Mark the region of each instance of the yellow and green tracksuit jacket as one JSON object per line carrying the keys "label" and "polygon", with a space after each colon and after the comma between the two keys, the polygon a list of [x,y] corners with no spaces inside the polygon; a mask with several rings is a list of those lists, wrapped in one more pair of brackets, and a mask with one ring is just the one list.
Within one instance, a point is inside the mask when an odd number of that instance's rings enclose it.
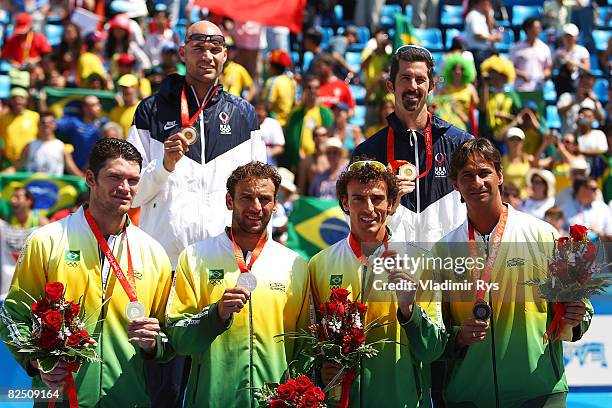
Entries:
{"label": "yellow and green tracksuit jacket", "polygon": [[[518,407],[535,398],[569,391],[564,371],[562,341],[543,343],[543,336],[553,317],[552,305],[539,299],[536,288],[522,283],[537,277],[544,278],[553,248],[553,241],[558,235],[557,231],[549,224],[509,207],[509,213],[498,255],[494,264],[491,281],[499,284],[499,290],[490,291],[486,296],[492,307],[489,331],[484,341],[455,352],[455,338],[461,324],[465,319],[472,317],[473,291],[459,298],[458,292],[447,292],[443,308],[444,324],[451,334],[446,345],[445,355],[449,361],[444,397],[447,402],[453,404],[467,402],[483,408],[496,406],[496,399],[502,408]],[[457,247],[458,243],[468,243],[468,226],[467,221],[438,243],[433,251],[440,255]],[[590,302],[586,301],[587,311],[584,321],[573,329],[571,341],[578,341],[589,327],[593,312]],[[482,244],[487,239],[475,232],[475,240]],[[454,279],[449,271],[441,279]],[[481,257],[485,253],[481,246]],[[495,228],[489,236],[495,235]]]}
{"label": "yellow and green tracksuit jacket", "polygon": [[[0,313],[0,334],[3,340],[19,341],[20,337],[30,332],[30,310],[21,303],[33,303],[26,292],[37,300],[43,297],[46,283],[58,281],[64,284],[66,301],[80,302],[86,321],[86,328],[98,344],[96,351],[102,362],[84,364],[74,375],[80,407],[150,407],[150,400],[145,389],[143,358],[162,358],[171,354],[171,349],[158,338],[156,356],[145,356],[140,348],[129,343],[126,328],[129,322],[125,316],[125,307],[130,300],[110,269],[105,296],[102,289],[101,261],[98,244],[88,225],[82,208],[66,218],[40,228],[29,237],[20,254],[9,292]],[[169,260],[161,245],[137,227],[130,224],[127,229],[133,265],[138,300],[144,304],[146,316],[157,318],[163,326],[165,308],[171,286],[171,269]],[[110,245],[123,270],[127,275],[127,247],[119,234]],[[33,377],[32,387],[43,387],[38,371],[33,369],[25,358],[13,347],[9,347],[15,358]],[[9,325],[7,317],[15,321],[17,325]],[[102,308],[103,298],[110,299]]]}
{"label": "yellow and green tracksuit jacket", "polygon": [[178,354],[191,355],[192,362],[187,391],[186,407],[250,407],[253,403],[252,387],[260,387],[266,382],[279,382],[290,363],[298,360],[298,351],[294,341],[284,341],[274,336],[306,328],[309,322],[308,281],[307,264],[297,253],[269,239],[250,271],[257,277],[257,287],[252,293],[247,305],[238,313],[234,313],[227,322],[222,322],[218,316],[217,304],[226,289],[235,287],[240,271],[236,262],[232,242],[225,233],[187,247],[180,256],[168,307],[168,334],[172,345]]}
{"label": "yellow and green tracksuit jacket", "polygon": [[[367,309],[365,325],[375,321],[386,325],[368,332],[366,343],[370,343],[382,339],[389,340],[393,342],[375,346],[380,351],[376,357],[365,359],[354,381],[349,402],[350,407],[374,407],[378,406],[401,407],[431,407],[429,363],[442,355],[444,348],[442,340],[435,337],[445,337],[446,333],[437,323],[423,324],[428,315],[438,316],[436,302],[419,303],[416,309],[425,310],[409,322],[415,328],[409,338],[397,318],[398,305],[394,292],[374,292],[373,279],[377,279],[364,269],[373,267],[370,261],[367,266],[362,267],[350,246],[347,238],[323,250],[312,258],[309,264],[312,295],[315,307],[318,311],[318,305],[328,301],[333,289],[341,287],[351,292],[349,296],[352,300],[363,301],[362,287],[366,287],[365,296]],[[381,253],[382,245],[370,258],[372,259]]]}

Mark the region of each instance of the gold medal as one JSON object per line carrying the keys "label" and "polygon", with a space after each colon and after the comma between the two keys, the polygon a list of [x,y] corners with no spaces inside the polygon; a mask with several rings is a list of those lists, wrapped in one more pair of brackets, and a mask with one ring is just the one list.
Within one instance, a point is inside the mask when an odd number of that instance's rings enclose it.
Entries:
{"label": "gold medal", "polygon": [[180,133],[186,138],[189,145],[191,145],[195,144],[198,138],[198,134],[197,130],[193,127],[189,126],[191,127],[186,127],[180,130]]}
{"label": "gold medal", "polygon": [[416,166],[410,163],[408,163],[399,167],[398,172],[399,175],[402,176],[407,177],[409,181],[412,181],[416,179],[417,175],[417,171]]}

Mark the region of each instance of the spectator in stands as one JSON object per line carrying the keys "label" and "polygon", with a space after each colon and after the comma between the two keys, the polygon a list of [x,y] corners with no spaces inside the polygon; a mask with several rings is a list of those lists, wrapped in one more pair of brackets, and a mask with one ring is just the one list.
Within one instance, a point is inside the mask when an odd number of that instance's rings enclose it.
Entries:
{"label": "spectator in stands", "polygon": [[525,134],[522,129],[516,127],[512,127],[506,131],[506,138],[508,149],[508,153],[502,157],[502,164],[504,181],[512,183],[519,189],[520,197],[524,200],[528,195],[525,177],[530,168],[533,157],[527,154],[523,151],[523,147],[525,138]]}
{"label": "spectator in stands", "polygon": [[465,130],[476,128],[473,114],[479,103],[478,93],[473,83],[476,78],[476,72],[473,63],[460,54],[454,54],[447,59],[442,71],[442,76],[444,80],[442,88],[436,92],[433,99],[438,108],[435,113],[441,118],[452,124],[460,129]]}
{"label": "spectator in stands", "polygon": [[23,68],[29,70],[34,66],[41,61],[41,58],[52,50],[44,34],[32,31],[32,17],[27,13],[19,13],[15,19],[15,24],[12,35],[7,39],[2,48],[2,58],[6,59],[14,68]]}
{"label": "spectator in stands", "polygon": [[543,220],[545,217],[545,212],[550,208],[554,206],[555,198],[555,177],[550,171],[542,169],[530,169],[525,176],[528,190],[528,198],[523,201],[520,210],[535,217]]}
{"label": "spectator in stands", "polygon": [[226,36],[226,41],[228,52],[228,58],[225,64],[222,75],[219,82],[224,85],[224,90],[229,93],[236,96],[242,97],[251,102],[257,93],[257,86],[254,82],[253,79],[245,67],[234,61],[237,50],[230,36]]}
{"label": "spectator in stands", "polygon": [[355,103],[351,90],[344,80],[340,79],[333,74],[334,60],[329,54],[322,54],[315,59],[314,64],[314,71],[320,82],[319,97],[321,104],[326,107],[330,108],[335,104],[341,102],[349,106],[350,110],[350,116],[352,116]]}
{"label": "spectator in stands", "polygon": [[355,24],[359,26],[367,26],[373,32],[375,27],[378,27],[382,9],[386,1],[387,0],[357,0],[354,9],[355,15],[354,13]]}
{"label": "spectator in stands", "polygon": [[578,144],[578,148],[581,153],[587,156],[587,161],[591,162],[591,166],[593,166],[592,157],[598,155],[608,152],[608,147],[606,135],[600,129],[594,129],[594,121],[596,120],[595,111],[595,103],[590,99],[586,99],[580,104],[580,108],[578,113],[576,133]]}
{"label": "spectator in stands", "polygon": [[323,126],[327,128],[331,128],[333,121],[333,115],[330,109],[322,105],[319,101],[320,80],[314,76],[306,76],[303,81],[302,86],[302,100],[301,105],[297,106],[290,115],[285,130],[285,138],[286,142],[285,151],[281,159],[279,159],[279,165],[288,169],[294,173],[297,173],[299,161],[316,152],[316,148],[313,136],[313,132],[316,127]]}
{"label": "spectator in stands", "polygon": [[0,115],[0,137],[3,143],[2,154],[3,161],[6,160],[11,164],[15,163],[19,158],[25,146],[36,138],[38,133],[39,114],[26,108],[29,96],[28,91],[19,87],[15,87],[10,90],[8,102],[8,109]]}
{"label": "spectator in stands", "polygon": [[570,168],[570,163],[578,159],[585,160],[585,156],[578,151],[578,144],[575,135],[567,133],[560,139],[559,135],[551,130],[546,133],[538,150],[535,154],[534,167],[550,169],[555,176],[556,189],[561,190],[571,186],[571,181],[569,176]]}
{"label": "spectator in stands", "polygon": [[329,168],[329,163],[322,147],[330,137],[329,129],[319,125],[313,132],[313,136],[315,147],[315,153],[308,155],[299,163],[298,180],[298,187],[300,192],[304,194],[308,192],[316,177],[321,174]]}
{"label": "spectator in stands", "polygon": [[67,22],[64,26],[61,42],[53,51],[53,59],[56,68],[66,80],[69,83],[73,86],[76,86],[78,73],[77,64],[82,52],[83,45],[79,26],[71,22]]}
{"label": "spectator in stands", "polygon": [[598,184],[596,179],[589,177],[580,176],[575,179],[573,185],[573,199],[560,206],[565,217],[565,227],[567,228],[573,224],[582,224],[601,239],[610,240],[612,237],[612,214],[609,207],[603,202],[596,199],[599,189]]}
{"label": "spectator in stands", "polygon": [[519,95],[515,92],[510,84],[514,82],[515,76],[515,72],[513,64],[508,59],[497,56],[492,56],[483,62],[481,66],[482,78],[483,84],[482,89],[481,110],[479,131],[479,135],[493,140],[497,148],[504,154],[506,148],[504,144],[505,136],[505,129],[515,118],[521,107],[521,101]]}
{"label": "spectator in stands", "polygon": [[519,189],[513,183],[505,182],[502,188],[502,197],[503,201],[510,204],[515,210],[519,210],[522,204],[522,200],[521,199]]}
{"label": "spectator in stands", "polygon": [[336,64],[336,73],[342,78],[355,75],[355,72],[346,64],[345,55],[351,46],[351,45],[359,42],[358,34],[356,26],[350,25],[344,28],[344,32],[342,34],[334,36],[328,45],[327,50],[335,60]]}
{"label": "spectator in stands", "polygon": [[84,97],[81,106],[81,117],[65,116],[57,122],[58,132],[66,142],[70,143],[74,146],[74,150],[72,154],[74,161],[78,168],[84,171],[87,165],[87,161],[92,148],[96,141],[101,138],[101,133],[100,128],[109,120],[102,116],[102,108],[98,97],[91,95]]}
{"label": "spectator in stands", "polygon": [[132,124],[136,109],[141,99],[142,99],[139,92],[139,80],[134,74],[125,74],[119,78],[118,84],[121,94],[121,103],[112,109],[109,116],[110,120],[116,122],[122,127],[123,135],[127,135]]}
{"label": "spectator in stands", "polygon": [[259,99],[255,99],[252,103],[255,109],[258,119],[260,129],[262,135],[262,139],[266,146],[268,164],[277,167],[277,163],[278,157],[284,153],[285,140],[282,127],[279,121],[269,116],[268,104],[263,100]]}
{"label": "spectator in stands", "polygon": [[106,123],[101,127],[102,138],[113,138],[125,140],[127,136],[123,131],[122,127],[116,122],[110,121]]}
{"label": "spectator in stands", "polygon": [[146,36],[145,44],[143,49],[150,61],[152,66],[156,66],[160,64],[161,60],[161,49],[163,44],[167,42],[175,42],[178,46],[179,40],[180,41],[177,35],[171,30],[167,9],[164,7],[157,7],[160,4],[158,4],[153,14],[152,19],[152,31]]}
{"label": "spectator in stands", "polygon": [[296,84],[293,78],[288,74],[288,70],[292,63],[290,55],[286,51],[280,50],[274,50],[270,53],[269,60],[269,76],[264,85],[262,93],[262,98],[267,102],[269,111],[273,116],[282,126],[285,126],[288,118],[294,106],[296,95]]}
{"label": "spectator in stands", "polygon": [[451,56],[455,54],[459,54],[474,64],[474,58],[473,54],[469,51],[467,51],[467,45],[463,36],[462,35],[458,35],[453,38],[451,42],[451,46],[443,57],[442,60],[442,66],[446,65],[446,60]]}
{"label": "spectator in stands", "polygon": [[337,199],[336,190],[336,183],[340,175],[348,163],[348,153],[338,138],[330,137],[322,146],[330,167],[314,179],[313,183],[310,187],[309,195],[315,197],[326,199]]}
{"label": "spectator in stands", "polygon": [[[133,75],[137,78],[138,84],[138,90],[141,100],[151,95],[152,90],[150,81],[146,78],[141,77],[142,70],[136,70],[136,59],[128,53],[121,53],[117,59],[117,73],[115,80],[117,81],[125,75]],[[119,87],[118,82],[115,88]]]}
{"label": "spectator in stands", "polygon": [[177,73],[180,75],[185,75],[186,73],[185,65],[181,61],[179,56],[179,52],[176,44],[172,43],[166,43],[162,46],[161,61],[161,65],[163,72],[166,77],[172,73]]}
{"label": "spectator in stands", "polygon": [[331,137],[337,138],[342,142],[345,149],[350,153],[352,153],[353,149],[363,141],[363,134],[360,127],[349,123],[349,107],[343,103],[338,103],[332,106],[332,110],[334,117],[334,123],[331,132]]}
{"label": "spectator in stands", "polygon": [[523,109],[515,115],[514,119],[501,129],[498,132],[502,134],[506,134],[507,130],[513,127],[520,127],[523,131],[525,135],[523,146],[523,151],[533,156],[541,144],[545,129],[541,123],[540,117],[541,117],[539,106],[535,101],[527,100]]}
{"label": "spectator in stands", "polygon": [[364,135],[366,139],[370,137],[380,130],[388,125],[387,121],[387,117],[393,112],[395,108],[394,101],[390,99],[386,99],[381,104],[378,109],[378,119],[376,123],[367,128]]}
{"label": "spectator in stands", "polygon": [[85,38],[85,52],[79,56],[77,66],[77,84],[81,87],[85,87],[88,78],[93,74],[97,74],[106,80],[108,86],[104,88],[111,89],[112,83],[109,73],[105,70],[103,52],[104,44],[107,34],[104,32],[97,32],[95,31],[88,34]]}
{"label": "spectator in stands", "polygon": [[388,48],[390,42],[389,35],[385,29],[381,28],[374,33],[375,45],[375,49],[365,48],[362,54],[362,59],[361,68],[364,78],[364,83],[366,90],[365,102],[366,106],[366,113],[365,126],[371,126],[378,121],[379,106],[384,103],[384,101],[390,95],[386,87],[386,82],[389,78],[389,74],[388,70],[391,62],[391,54]]}
{"label": "spectator in stands", "polygon": [[466,16],[465,23],[465,39],[468,49],[473,53],[476,67],[478,68],[482,62],[494,53],[495,49],[495,43],[502,40],[503,36],[501,31],[495,28],[492,5],[490,0],[474,0],[471,4],[471,9]]}
{"label": "spectator in stands", "polygon": [[257,66],[260,50],[266,48],[266,44],[261,40],[262,36],[262,32],[266,28],[259,23],[252,21],[235,21],[231,35],[234,40],[237,51],[235,55],[235,61],[246,68],[250,75],[258,82],[258,75]]}
{"label": "spectator in stands", "polygon": [[[572,200],[574,192],[573,191],[573,186],[574,182],[577,178],[584,177],[588,177],[590,174],[590,167],[587,161],[584,159],[579,158],[571,162],[570,165],[569,177],[571,182],[569,187],[559,191],[558,192],[555,198],[555,205],[559,206],[563,206],[568,202]],[[596,200],[603,202],[603,196],[601,191],[597,191]]]}
{"label": "spectator in stands", "polygon": [[597,98],[593,90],[595,78],[590,71],[582,71],[575,91],[560,94],[557,104],[558,111],[562,121],[561,133],[575,133],[577,128],[578,113],[583,102],[588,99],[594,103],[595,107],[594,111],[596,120],[602,123],[604,116],[603,107]]}
{"label": "spectator in stands", "polygon": [[413,11],[412,18],[412,23],[415,28],[433,28],[438,27],[439,21],[439,0],[412,0],[411,2]]}
{"label": "spectator in stands", "polygon": [[[610,78],[612,77],[612,35],[608,39],[607,47],[604,51],[600,53],[599,59],[601,68],[604,72],[604,74]],[[609,101],[612,101],[612,100],[609,96]]]}
{"label": "spectator in stands", "polygon": [[10,173],[24,169],[26,171],[32,173],[44,173],[53,176],[60,176],[64,175],[65,170],[70,174],[78,176],[83,176],[83,172],[76,166],[71,155],[72,146],[70,149],[60,140],[56,138],[55,131],[57,127],[54,116],[51,112],[47,111],[40,114],[40,120],[38,138],[30,143],[22,150],[20,158],[10,167],[3,171],[3,173]]}
{"label": "spectator in stands", "polygon": [[35,199],[33,194],[25,187],[17,187],[13,192],[10,201],[11,213],[8,219],[9,225],[24,229],[39,227],[48,223],[48,219],[37,210],[34,210]]}
{"label": "spectator in stands", "polygon": [[[323,38],[322,33],[314,27],[310,27],[304,34],[304,38],[303,42],[304,52],[309,52],[313,55],[318,55],[323,52],[321,44],[322,44]],[[302,65],[302,72],[306,72],[310,74],[313,68],[311,64],[307,65]]]}
{"label": "spectator in stands", "polygon": [[562,33],[563,26],[570,22],[570,12],[571,2],[567,0],[546,0],[543,4],[543,24],[545,29],[554,28],[556,35]]}
{"label": "spectator in stands", "polygon": [[150,67],[151,63],[147,55],[136,41],[130,38],[131,28],[130,18],[125,14],[117,14],[108,23],[109,36],[106,42],[104,54],[106,60],[114,62],[121,53],[127,53],[135,57],[139,65],[142,69],[146,69]]}
{"label": "spectator in stands", "polygon": [[514,65],[517,77],[514,85],[516,90],[520,92],[542,91],[545,80],[551,75],[552,63],[552,58],[550,48],[538,38],[542,30],[541,22],[535,18],[531,17],[524,20],[522,27],[526,35],[526,39],[515,44],[510,51],[510,59]]}
{"label": "spectator in stands", "polygon": [[546,210],[544,220],[553,226],[559,232],[560,236],[568,236],[567,230],[565,230],[563,226],[565,225],[565,220],[563,212],[560,207],[554,206]]}
{"label": "spectator in stands", "polygon": [[590,54],[586,48],[578,44],[579,28],[575,25],[570,23],[563,26],[563,31],[562,44],[556,51],[553,62],[553,68],[559,68],[559,75],[554,79],[557,95],[561,95],[566,92],[571,92],[575,89],[574,83],[578,78],[581,71],[590,71]]}

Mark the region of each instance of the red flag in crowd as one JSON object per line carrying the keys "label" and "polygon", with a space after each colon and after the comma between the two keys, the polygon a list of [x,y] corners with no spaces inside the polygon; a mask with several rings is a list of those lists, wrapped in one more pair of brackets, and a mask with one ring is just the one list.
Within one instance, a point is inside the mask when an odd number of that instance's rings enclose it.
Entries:
{"label": "red flag in crowd", "polygon": [[264,25],[288,27],[293,32],[302,32],[303,16],[306,0],[234,0],[222,2],[214,0],[196,0],[195,5],[207,9],[211,12],[237,20],[246,21],[254,21]]}

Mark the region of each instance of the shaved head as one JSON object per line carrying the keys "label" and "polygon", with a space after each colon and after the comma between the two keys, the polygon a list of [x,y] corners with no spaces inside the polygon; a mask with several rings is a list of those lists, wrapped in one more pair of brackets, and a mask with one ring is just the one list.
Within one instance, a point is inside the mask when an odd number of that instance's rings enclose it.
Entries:
{"label": "shaved head", "polygon": [[186,32],[186,36],[185,40],[192,34],[197,33],[201,34],[214,35],[222,35],[222,33],[218,26],[210,21],[203,20],[193,24],[188,28]]}
{"label": "shaved head", "polygon": [[227,58],[227,49],[225,45],[224,37],[219,27],[212,22],[203,20],[191,25],[186,32],[185,44],[179,47],[179,55],[181,59],[185,63],[186,71],[186,79],[188,83],[199,88],[205,89],[217,83],[218,78],[222,73],[224,64]]}

